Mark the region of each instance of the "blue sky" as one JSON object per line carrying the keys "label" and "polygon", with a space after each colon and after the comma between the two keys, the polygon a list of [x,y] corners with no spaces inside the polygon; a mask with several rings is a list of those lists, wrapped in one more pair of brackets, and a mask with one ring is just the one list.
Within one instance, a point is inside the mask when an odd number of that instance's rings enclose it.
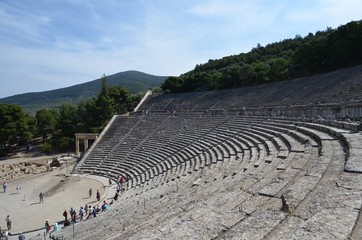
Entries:
{"label": "blue sky", "polygon": [[330,27],[335,28],[353,20],[361,20],[362,0],[289,0],[134,0],[0,0],[0,98],[28,92],[37,92],[65,87],[97,79],[104,74],[108,75],[127,70],[139,70],[150,74],[166,76],[172,75],[177,76],[194,68],[196,64],[204,63],[211,59],[215,59],[248,51],[259,43],[263,45],[299,35],[303,36]]}

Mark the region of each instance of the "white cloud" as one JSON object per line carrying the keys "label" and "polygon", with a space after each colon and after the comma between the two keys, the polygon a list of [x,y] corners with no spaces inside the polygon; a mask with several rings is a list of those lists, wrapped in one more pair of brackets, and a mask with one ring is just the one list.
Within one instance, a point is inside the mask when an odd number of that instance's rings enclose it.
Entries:
{"label": "white cloud", "polygon": [[0,19],[1,17],[0,25],[0,29],[2,33],[0,38],[7,38],[8,41],[21,42],[27,41],[30,42],[39,42],[43,35],[41,31],[52,21],[50,17],[43,15],[38,15],[30,13],[21,9],[18,9],[12,6],[6,5],[0,3]]}
{"label": "white cloud", "polygon": [[265,44],[323,29],[329,26],[335,27],[351,20],[358,20],[360,15],[358,10],[362,9],[362,0],[339,1],[335,0],[310,0],[306,1],[232,0],[169,1],[165,0],[155,1],[81,0],[38,0],[36,7],[26,2],[3,0],[0,4],[0,73],[4,82],[10,80],[9,86],[0,89],[0,97],[18,93],[10,84],[12,82],[19,86],[27,85],[30,91],[39,91],[67,86],[99,78],[103,73],[107,75],[122,71],[133,69],[157,75],[178,75],[194,68],[196,64],[204,63],[209,60],[248,51],[258,43]]}

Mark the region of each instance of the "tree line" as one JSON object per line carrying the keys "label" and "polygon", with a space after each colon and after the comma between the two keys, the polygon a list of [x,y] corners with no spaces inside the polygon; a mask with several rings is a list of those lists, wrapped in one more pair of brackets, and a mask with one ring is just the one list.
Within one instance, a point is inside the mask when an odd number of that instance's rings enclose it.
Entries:
{"label": "tree line", "polygon": [[82,102],[77,106],[68,103],[64,103],[57,109],[44,109],[38,110],[34,116],[25,113],[20,106],[11,104],[0,104],[0,157],[5,157],[11,150],[15,146],[30,144],[35,137],[41,137],[43,142],[42,148],[43,152],[48,153],[54,150],[65,150],[72,149],[74,145],[74,134],[78,132],[84,132],[99,133],[111,118],[115,114],[124,114],[133,109],[137,104],[142,96],[138,95],[132,95],[124,88],[120,86],[108,87],[106,76],[102,76],[102,87],[101,91],[97,96]]}
{"label": "tree line", "polygon": [[263,84],[273,82],[302,77],[334,70],[345,67],[362,64],[362,21],[353,21],[334,29],[328,28],[324,31],[319,31],[314,34],[310,33],[304,38],[298,35],[293,39],[286,39],[282,41],[269,44],[264,47],[259,44],[249,52],[231,56],[224,57],[217,60],[209,60],[207,63],[198,65],[191,71],[176,77],[168,77],[160,88],[165,92],[169,92],[173,93],[212,90],[234,88],[249,85]]}

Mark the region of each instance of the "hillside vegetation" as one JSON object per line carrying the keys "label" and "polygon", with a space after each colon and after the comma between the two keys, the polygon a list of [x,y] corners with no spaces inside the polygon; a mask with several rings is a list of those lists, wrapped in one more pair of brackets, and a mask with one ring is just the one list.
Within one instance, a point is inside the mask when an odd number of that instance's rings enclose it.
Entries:
{"label": "hillside vegetation", "polygon": [[193,70],[178,77],[169,77],[161,87],[166,92],[190,92],[197,91],[214,90],[261,84],[308,76],[314,74],[326,72],[349,66],[357,65],[362,63],[362,21],[353,21],[334,29],[328,28],[324,31],[319,31],[314,34],[310,33],[306,37],[297,36],[293,39],[286,39],[279,42],[269,44],[264,47],[259,44],[249,52],[231,56],[224,57],[217,60],[210,60],[204,64],[197,65]]}
{"label": "hillside vegetation", "polygon": [[[49,91],[28,93],[22,94],[0,99],[1,103],[21,105],[25,112],[34,114],[37,110],[47,108],[54,108],[58,107],[63,103],[68,103],[76,105],[82,101],[87,100],[97,95],[101,90],[101,78],[92,81],[64,88]],[[136,71],[126,71],[107,76],[107,81],[110,86],[121,86],[126,89],[132,94],[134,94],[145,91],[150,88],[158,87],[167,78],[162,76],[155,76]]]}
{"label": "hillside vegetation", "polygon": [[13,104],[4,104],[0,103],[0,157],[6,157],[8,154],[16,145],[21,146],[27,145],[29,152],[34,138],[42,137],[43,143],[41,150],[45,153],[50,153],[54,150],[67,151],[74,146],[74,134],[78,132],[90,132],[99,133],[114,114],[124,114],[133,110],[140,100],[141,95],[130,95],[126,88],[119,86],[109,86],[107,77],[103,76],[101,80],[101,90],[98,95],[87,100],[82,101],[77,105],[67,103],[63,103],[56,109],[41,109],[36,111],[35,117],[25,113],[20,106]]}

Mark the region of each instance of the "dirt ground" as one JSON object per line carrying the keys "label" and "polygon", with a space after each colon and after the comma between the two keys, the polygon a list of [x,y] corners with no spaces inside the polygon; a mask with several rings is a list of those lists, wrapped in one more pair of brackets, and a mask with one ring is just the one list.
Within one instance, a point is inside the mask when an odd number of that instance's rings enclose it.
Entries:
{"label": "dirt ground", "polygon": [[[47,172],[36,174],[27,174],[7,181],[7,189],[5,194],[1,186],[0,197],[0,207],[1,211],[0,219],[3,218],[0,222],[1,230],[6,228],[5,216],[10,215],[12,222],[12,226],[10,233],[15,234],[21,232],[25,232],[44,227],[45,219],[49,219],[50,224],[63,220],[62,212],[65,210],[69,211],[71,207],[78,211],[80,206],[91,205],[93,206],[98,204],[95,195],[97,190],[101,191],[102,198],[106,198],[109,188],[107,185],[108,179],[91,176],[81,176],[68,174],[73,166],[69,166]],[[3,160],[0,164],[4,164],[9,162],[38,161],[44,161],[44,158],[50,157],[39,157],[35,158],[23,158]],[[44,202],[40,204],[39,197],[40,192],[45,193]],[[88,191],[91,187],[93,191],[93,196],[89,198]],[[18,184],[22,187],[19,193],[16,189]],[[37,239],[31,238],[27,237],[27,239]]]}

